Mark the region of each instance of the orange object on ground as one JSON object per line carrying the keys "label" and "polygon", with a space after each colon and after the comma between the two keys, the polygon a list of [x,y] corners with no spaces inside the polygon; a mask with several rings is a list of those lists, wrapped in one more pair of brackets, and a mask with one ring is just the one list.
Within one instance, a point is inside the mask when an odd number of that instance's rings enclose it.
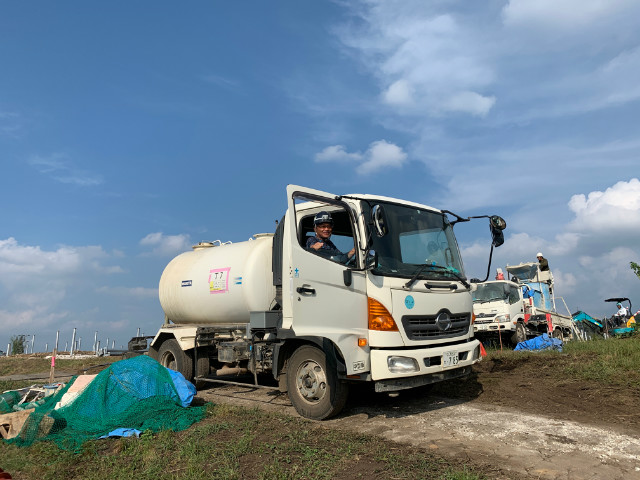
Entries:
{"label": "orange object on ground", "polygon": [[486,357],[487,355],[487,353],[482,343],[480,341],[480,353],[481,357]]}

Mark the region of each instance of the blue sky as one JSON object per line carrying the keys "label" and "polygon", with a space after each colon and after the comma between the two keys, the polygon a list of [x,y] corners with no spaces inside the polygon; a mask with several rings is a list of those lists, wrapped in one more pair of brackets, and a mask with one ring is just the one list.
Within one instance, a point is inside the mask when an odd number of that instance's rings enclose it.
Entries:
{"label": "blue sky", "polygon": [[[554,273],[557,294],[563,296],[572,312],[580,308],[597,317],[613,312],[603,299],[627,295],[640,308],[640,283],[628,266],[640,260],[640,3],[630,0],[593,0],[431,1],[233,2],[2,2],[0,13],[0,350],[14,334],[36,335],[36,351],[54,343],[56,329],[68,340],[75,326],[87,347],[96,332],[122,346],[139,328],[152,335],[164,318],[157,297],[158,280],[167,261],[199,241],[242,241],[259,232],[272,232],[285,207],[285,186],[291,182],[336,193],[372,193],[408,199],[468,215],[500,213],[508,222],[505,245],[495,252],[493,268],[533,260],[542,249]],[[480,222],[456,226],[468,276],[484,276],[489,250],[488,228]]]}

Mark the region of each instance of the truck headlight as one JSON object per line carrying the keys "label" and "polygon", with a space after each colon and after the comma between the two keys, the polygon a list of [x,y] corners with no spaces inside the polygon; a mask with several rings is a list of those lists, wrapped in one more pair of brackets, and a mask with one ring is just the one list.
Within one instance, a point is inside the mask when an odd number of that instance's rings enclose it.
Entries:
{"label": "truck headlight", "polygon": [[407,373],[419,371],[418,362],[414,358],[398,356],[389,356],[387,360],[389,371],[393,373]]}
{"label": "truck headlight", "polygon": [[499,315],[495,317],[494,322],[500,322],[498,323],[506,322],[510,321],[510,314],[505,314],[507,315]]}

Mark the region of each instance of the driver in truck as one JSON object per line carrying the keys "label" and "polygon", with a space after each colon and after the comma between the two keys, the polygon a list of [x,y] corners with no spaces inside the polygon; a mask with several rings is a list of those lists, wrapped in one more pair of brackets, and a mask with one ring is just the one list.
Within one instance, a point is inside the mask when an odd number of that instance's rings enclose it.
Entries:
{"label": "driver in truck", "polygon": [[307,238],[306,249],[317,253],[322,256],[328,257],[332,260],[342,263],[346,263],[355,253],[355,248],[353,248],[346,254],[341,252],[330,239],[333,229],[334,222],[330,214],[324,210],[315,215],[314,222],[314,228],[315,236]]}

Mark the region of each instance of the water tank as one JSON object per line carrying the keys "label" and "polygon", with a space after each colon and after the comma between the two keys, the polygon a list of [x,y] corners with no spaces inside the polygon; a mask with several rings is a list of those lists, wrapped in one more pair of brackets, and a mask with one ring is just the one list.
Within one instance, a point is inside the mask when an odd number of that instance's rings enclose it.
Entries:
{"label": "water tank", "polygon": [[275,288],[272,283],[272,252],[273,234],[257,234],[249,241],[232,244],[216,245],[212,243],[202,243],[194,246],[192,251],[186,252],[173,259],[164,270],[159,283],[159,299],[164,312],[171,321],[178,324],[204,324],[249,323],[249,312],[269,310],[275,298]]}

